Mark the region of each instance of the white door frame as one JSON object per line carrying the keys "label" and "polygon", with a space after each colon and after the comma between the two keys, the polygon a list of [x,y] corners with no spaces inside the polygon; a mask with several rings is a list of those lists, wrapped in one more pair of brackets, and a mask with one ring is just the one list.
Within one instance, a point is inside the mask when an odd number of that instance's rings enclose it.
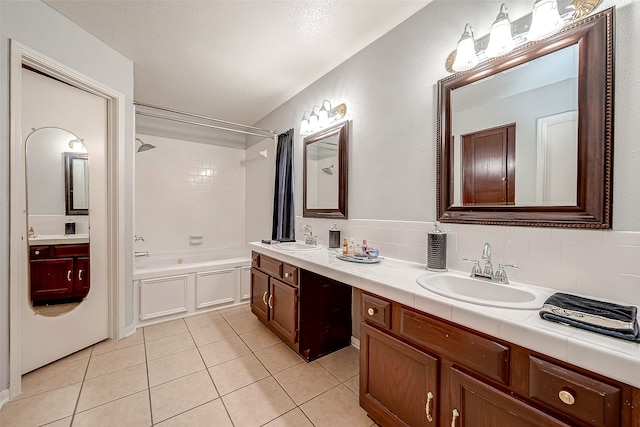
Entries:
{"label": "white door frame", "polygon": [[26,254],[26,215],[22,207],[26,205],[26,190],[24,172],[24,152],[22,151],[21,118],[22,81],[21,74],[22,65],[26,64],[35,69],[107,100],[108,120],[107,167],[107,201],[108,205],[107,220],[107,234],[108,256],[107,263],[109,298],[109,337],[114,338],[124,337],[125,325],[125,276],[124,272],[125,258],[125,241],[118,236],[125,236],[125,200],[124,196],[125,184],[125,95],[98,82],[11,39],[10,90],[10,175],[11,179],[10,194],[10,265],[9,286],[10,293],[9,308],[10,329],[9,348],[10,380],[10,398],[16,397],[21,391],[21,335],[19,289],[26,282],[28,264]]}

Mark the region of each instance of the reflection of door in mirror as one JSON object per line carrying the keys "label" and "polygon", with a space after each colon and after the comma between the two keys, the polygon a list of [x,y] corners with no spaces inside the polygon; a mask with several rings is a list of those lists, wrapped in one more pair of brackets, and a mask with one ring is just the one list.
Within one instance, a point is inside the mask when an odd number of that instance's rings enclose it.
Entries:
{"label": "reflection of door in mirror", "polygon": [[307,207],[311,209],[317,209],[321,208],[332,209],[338,209],[338,174],[334,166],[338,164],[338,134],[308,145],[306,158],[307,164],[306,176],[307,182]]}
{"label": "reflection of door in mirror", "polygon": [[[454,145],[454,206],[505,205],[527,206],[546,205],[575,205],[577,169],[573,169],[575,175],[569,176],[569,167],[562,176],[554,172],[545,170],[538,156],[542,154],[540,150],[540,140],[561,132],[559,126],[545,127],[541,131],[540,119],[565,113],[576,114],[578,103],[578,47],[573,45],[453,90],[451,95],[452,133]],[[462,135],[476,134],[479,129],[492,129],[502,126],[507,123],[513,123],[517,126],[514,136],[513,166],[516,174],[509,183],[509,176],[498,176],[505,171],[492,168],[496,178],[505,179],[506,189],[514,191],[514,199],[505,203],[499,200],[495,190],[488,190],[482,176],[475,178],[469,174],[478,165],[466,165],[460,145],[463,140]],[[577,150],[558,149],[553,144],[545,144],[547,156],[554,156],[553,165],[547,162],[546,167],[565,164],[577,164]],[[555,139],[574,138],[565,145],[576,146],[577,138],[577,121],[566,122],[563,136]],[[540,200],[540,181],[545,180],[547,188],[555,186],[555,178],[560,179],[557,191],[553,188],[547,200]],[[564,196],[568,184],[573,184],[573,198],[552,195],[559,192]],[[473,195],[467,183],[476,181],[476,188],[485,193]],[[466,195],[461,194],[460,186],[470,190]],[[487,190],[495,195],[488,198]],[[494,148],[499,151],[499,141]]]}
{"label": "reflection of door in mirror", "polygon": [[462,136],[462,167],[463,205],[467,206],[476,205],[514,205],[515,183],[515,123],[511,125],[485,130]]}
{"label": "reflection of door in mirror", "polygon": [[[88,218],[88,157],[85,146],[73,133],[57,128],[41,128],[32,132],[26,139],[27,199],[29,242],[30,299],[34,309],[41,315],[53,316],[65,313],[76,307],[87,295],[90,289]],[[65,219],[65,215],[84,215],[73,218],[75,234],[66,236],[65,223],[72,220]]]}

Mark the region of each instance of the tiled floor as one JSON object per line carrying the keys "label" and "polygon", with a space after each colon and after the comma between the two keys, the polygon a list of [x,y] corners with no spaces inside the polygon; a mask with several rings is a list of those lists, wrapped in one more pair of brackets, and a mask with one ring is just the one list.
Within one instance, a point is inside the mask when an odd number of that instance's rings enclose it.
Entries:
{"label": "tiled floor", "polygon": [[358,352],[352,348],[346,348],[308,364],[259,322],[246,305],[150,326],[121,341],[105,341],[25,375],[22,382],[22,394],[18,399],[10,402],[0,411],[1,427],[20,426],[159,426],[163,427],[186,426],[267,426],[272,427],[297,426],[371,426],[375,424],[358,405]]}

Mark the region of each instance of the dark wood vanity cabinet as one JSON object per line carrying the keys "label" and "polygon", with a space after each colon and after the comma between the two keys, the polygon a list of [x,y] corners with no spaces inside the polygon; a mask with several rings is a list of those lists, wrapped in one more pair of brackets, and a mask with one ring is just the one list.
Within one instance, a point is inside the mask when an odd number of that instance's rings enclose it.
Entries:
{"label": "dark wood vanity cabinet", "polygon": [[351,287],[343,283],[327,278],[259,253],[253,251],[252,258],[250,307],[253,313],[272,331],[306,360],[310,361],[344,347],[350,344],[351,332]]}
{"label": "dark wood vanity cabinet", "polygon": [[82,299],[87,295],[90,289],[89,250],[89,244],[69,244],[65,245],[43,245],[30,247],[30,269],[31,299],[34,305],[39,305],[66,300],[70,301]]}
{"label": "dark wood vanity cabinet", "polygon": [[363,293],[361,303],[360,404],[380,426],[425,426],[480,427],[557,426],[640,427],[640,390],[602,376],[426,314],[374,295]]}

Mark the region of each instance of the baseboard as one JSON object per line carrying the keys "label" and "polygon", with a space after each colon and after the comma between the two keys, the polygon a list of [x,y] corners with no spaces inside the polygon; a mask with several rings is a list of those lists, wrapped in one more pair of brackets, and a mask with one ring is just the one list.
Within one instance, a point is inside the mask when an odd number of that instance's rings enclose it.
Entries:
{"label": "baseboard", "polygon": [[0,391],[0,411],[6,403],[9,402],[10,397],[10,393],[9,389],[5,389],[5,390]]}
{"label": "baseboard", "polygon": [[352,336],[351,339],[351,346],[358,350],[360,349],[360,340]]}

